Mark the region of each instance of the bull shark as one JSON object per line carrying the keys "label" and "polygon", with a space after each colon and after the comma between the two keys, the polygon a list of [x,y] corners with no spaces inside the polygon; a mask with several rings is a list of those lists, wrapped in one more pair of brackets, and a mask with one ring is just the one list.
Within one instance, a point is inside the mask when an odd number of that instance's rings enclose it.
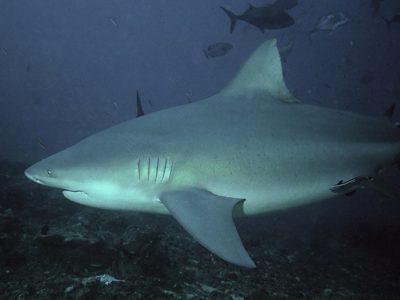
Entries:
{"label": "bull shark", "polygon": [[338,195],[351,193],[360,188],[369,187],[375,188],[394,198],[399,198],[398,190],[387,185],[378,174],[383,168],[399,162],[400,156],[400,130],[390,120],[391,111],[380,117],[372,117],[300,103],[289,91],[284,81],[277,43],[275,39],[266,41],[252,54],[232,81],[218,93],[204,100],[167,109],[132,119],[88,137],[78,143],[31,166],[24,172],[28,178],[39,184],[61,189],[65,197],[80,204],[106,209],[127,210],[172,215],[199,243],[224,260],[240,266],[254,268],[255,264],[243,245],[234,223],[234,217],[255,215],[285,209],[326,199]]}

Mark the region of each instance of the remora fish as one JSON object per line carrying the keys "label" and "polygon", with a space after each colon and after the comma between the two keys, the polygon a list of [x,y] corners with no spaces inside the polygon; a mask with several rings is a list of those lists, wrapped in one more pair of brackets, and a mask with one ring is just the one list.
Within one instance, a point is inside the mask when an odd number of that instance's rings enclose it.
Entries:
{"label": "remora fish", "polygon": [[285,11],[286,7],[281,5],[279,1],[268,6],[259,7],[255,7],[249,3],[249,8],[240,15],[236,15],[227,9],[223,7],[220,8],[227,14],[230,19],[230,32],[232,33],[235,28],[237,20],[240,20],[248,23],[260,29],[264,33],[264,29],[279,29],[283,28],[288,27],[294,24],[294,19]]}
{"label": "remora fish", "polygon": [[284,83],[279,54],[275,40],[269,40],[260,46],[250,57],[233,80],[220,92],[204,100],[148,114],[120,124],[88,137],[80,142],[33,165],[25,171],[27,177],[37,183],[62,189],[65,197],[77,203],[102,208],[170,214],[198,241],[205,247],[228,262],[247,267],[256,266],[243,246],[231,216],[249,216],[323,200],[341,194],[349,194],[361,187],[372,187],[396,198],[400,198],[396,189],[389,188],[378,175],[378,171],[400,160],[400,130],[390,121],[391,109],[380,118],[372,117],[299,103],[291,94]]}
{"label": "remora fish", "polygon": [[205,48],[203,51],[206,57],[207,58],[212,57],[216,57],[223,56],[229,52],[233,47],[233,45],[229,43],[221,42],[220,42],[208,46],[206,50]]}

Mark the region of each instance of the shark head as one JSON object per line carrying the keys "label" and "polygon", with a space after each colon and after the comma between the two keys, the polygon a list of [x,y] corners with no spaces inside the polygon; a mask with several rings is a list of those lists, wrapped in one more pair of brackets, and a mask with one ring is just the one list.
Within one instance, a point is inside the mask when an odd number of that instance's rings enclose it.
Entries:
{"label": "shark head", "polygon": [[25,175],[31,180],[39,184],[71,191],[79,191],[83,188],[81,178],[77,159],[70,155],[70,152],[63,151],[58,153],[36,163],[27,169],[26,168]]}
{"label": "shark head", "polygon": [[[139,180],[138,174],[142,171],[142,177],[151,171],[147,170],[149,164],[140,161],[137,157],[138,154],[123,147],[115,147],[115,144],[100,144],[101,137],[94,135],[73,146],[66,149],[34,164],[25,171],[25,175],[33,181],[39,184],[63,190],[63,195],[69,200],[88,206],[111,209],[129,209],[146,211],[148,200],[154,198],[154,193],[160,181],[154,182]],[[138,170],[141,166],[142,170]]]}
{"label": "shark head", "polygon": [[101,178],[105,171],[98,168],[102,165],[96,165],[88,163],[89,153],[82,152],[78,153],[74,148],[69,148],[34,164],[25,171],[26,176],[33,181],[39,184],[51,187],[62,189],[65,197],[73,201],[88,205],[96,206],[93,199],[94,196],[98,197],[101,190],[112,189],[112,187],[105,177]]}

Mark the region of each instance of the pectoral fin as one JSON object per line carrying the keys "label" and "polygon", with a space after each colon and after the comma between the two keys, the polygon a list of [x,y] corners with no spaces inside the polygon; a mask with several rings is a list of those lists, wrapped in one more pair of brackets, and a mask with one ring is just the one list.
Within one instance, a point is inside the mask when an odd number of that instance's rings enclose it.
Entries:
{"label": "pectoral fin", "polygon": [[242,243],[233,221],[232,212],[235,205],[244,200],[240,199],[219,196],[211,193],[205,190],[197,189],[188,189],[163,192],[160,198],[161,201],[176,219],[199,243],[212,252],[223,259],[234,264],[245,267],[254,268],[255,264],[249,256]]}

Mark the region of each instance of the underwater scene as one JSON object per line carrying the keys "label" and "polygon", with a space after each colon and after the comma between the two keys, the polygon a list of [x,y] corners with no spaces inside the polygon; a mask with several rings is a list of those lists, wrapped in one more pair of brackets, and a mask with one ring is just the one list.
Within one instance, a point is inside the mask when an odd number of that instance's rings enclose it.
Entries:
{"label": "underwater scene", "polygon": [[276,299],[400,299],[400,113],[400,2],[396,0],[263,0],[244,1],[88,0],[0,0],[0,299],[227,299],[231,300]]}

